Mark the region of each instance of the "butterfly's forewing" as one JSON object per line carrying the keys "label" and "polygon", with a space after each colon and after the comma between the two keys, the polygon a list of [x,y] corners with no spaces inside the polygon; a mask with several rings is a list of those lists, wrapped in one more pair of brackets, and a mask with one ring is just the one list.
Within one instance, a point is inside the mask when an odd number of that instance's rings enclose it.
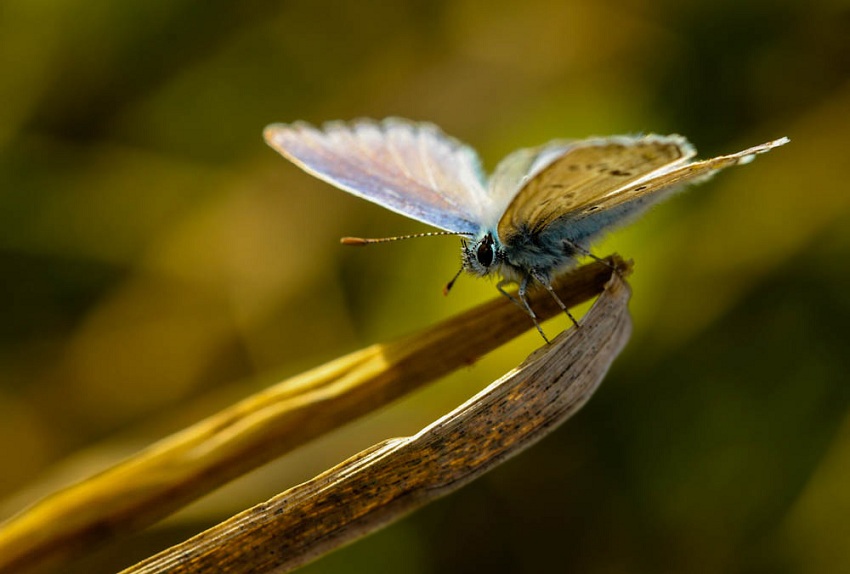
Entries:
{"label": "butterfly's forewing", "polygon": [[489,179],[488,194],[491,201],[490,205],[491,211],[484,214],[483,225],[488,229],[495,228],[513,199],[528,180],[532,178],[550,163],[565,153],[573,145],[569,140],[551,142],[546,145],[533,148],[526,148],[517,150],[510,154],[501,161]]}
{"label": "butterfly's forewing", "polygon": [[570,214],[576,214],[602,201],[619,190],[660,171],[672,169],[684,163],[696,153],[693,147],[681,136],[657,136],[653,135],[640,138],[618,137],[577,141],[565,147],[559,143],[551,144],[543,149],[563,149],[557,158],[548,157],[548,164],[536,173],[530,173],[528,179],[513,198],[498,223],[498,233],[503,242],[509,242],[516,233],[540,234],[548,226]]}
{"label": "butterfly's forewing", "polygon": [[306,171],[323,180],[355,195],[412,218],[448,231],[475,234],[480,227],[481,211],[488,201],[479,159],[474,150],[444,133],[432,124],[411,122],[399,119],[389,119],[380,122],[361,120],[349,123],[333,122],[318,129],[306,123],[274,124],[266,128],[264,135],[268,144]]}
{"label": "butterfly's forewing", "polygon": [[661,200],[665,195],[664,191],[675,191],[685,184],[704,180],[718,171],[734,165],[749,163],[755,156],[787,143],[789,139],[784,137],[736,153],[676,166],[658,173],[652,174],[620,188],[609,194],[589,203],[572,213],[564,214],[566,218],[579,220],[589,217],[593,217],[595,213],[624,208],[636,202],[646,205],[650,199],[653,203],[657,197]]}

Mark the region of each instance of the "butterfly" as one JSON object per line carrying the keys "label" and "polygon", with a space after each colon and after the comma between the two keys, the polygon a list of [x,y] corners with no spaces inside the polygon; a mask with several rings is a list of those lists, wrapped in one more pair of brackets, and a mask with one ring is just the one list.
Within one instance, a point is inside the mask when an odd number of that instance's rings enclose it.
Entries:
{"label": "butterfly", "polygon": [[[362,119],[349,122],[329,122],[318,128],[303,122],[269,125],[264,132],[266,143],[307,172],[347,192],[442,230],[413,236],[452,235],[462,236],[461,269],[478,276],[499,275],[498,290],[525,309],[541,334],[545,336],[525,295],[530,285],[542,284],[574,322],[572,315],[551,287],[552,279],[589,252],[590,243],[603,232],[636,217],[686,184],[700,181],[729,166],[747,163],[756,156],[790,141],[782,138],[735,153],[695,162],[696,150],[682,135],[615,136],[577,140],[555,140],[541,146],[515,151],[502,160],[488,179],[475,150],[431,124],[390,117],[381,121]],[[359,245],[397,239],[373,239],[343,238],[343,243]],[[512,283],[518,284],[517,300],[503,288]]]}

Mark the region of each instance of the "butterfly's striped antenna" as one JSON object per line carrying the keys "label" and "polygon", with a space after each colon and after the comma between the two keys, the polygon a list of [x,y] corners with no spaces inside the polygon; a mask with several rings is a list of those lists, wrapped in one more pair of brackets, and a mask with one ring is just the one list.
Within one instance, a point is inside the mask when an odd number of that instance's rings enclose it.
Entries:
{"label": "butterfly's striped antenna", "polygon": [[[414,238],[438,236],[471,236],[474,234],[465,232],[438,231],[434,232],[427,232],[382,238],[370,238],[344,237],[340,239],[341,244],[352,246],[364,246],[379,243],[383,243]],[[448,295],[455,282],[462,272],[463,268],[462,266],[452,279],[447,284],[443,290],[444,296]]]}
{"label": "butterfly's striped antenna", "polygon": [[435,232],[428,232],[382,238],[370,238],[348,237],[344,237],[340,239],[340,243],[351,246],[364,246],[379,243],[383,243],[414,238],[438,236],[471,236],[472,233],[444,231],[437,231]]}

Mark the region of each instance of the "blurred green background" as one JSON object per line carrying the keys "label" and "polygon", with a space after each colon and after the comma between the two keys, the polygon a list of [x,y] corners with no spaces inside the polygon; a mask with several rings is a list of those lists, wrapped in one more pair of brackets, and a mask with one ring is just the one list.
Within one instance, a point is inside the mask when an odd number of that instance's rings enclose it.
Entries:
{"label": "blurred green background", "polygon": [[[309,178],[265,146],[260,132],[270,122],[399,116],[432,121],[478,149],[490,169],[511,150],[557,138],[642,132],[683,133],[708,157],[788,135],[792,143],[676,198],[597,247],[599,255],[615,250],[635,261],[632,341],[597,395],[579,415],[546,440],[460,492],[307,567],[303,572],[850,572],[850,265],[850,152],[850,4],[846,0],[696,1],[581,0],[292,2],[5,0],[0,7],[0,419],[0,514],[5,517],[58,486],[93,473],[149,443],[273,382],[357,348],[415,330],[497,294],[489,282],[463,278],[448,299],[440,291],[459,265],[457,240],[442,237],[357,250],[338,245],[341,235],[384,236],[428,229]],[[122,567],[270,496],[381,439],[413,433],[516,364],[542,341],[532,332],[465,371],[251,474],[146,532],[97,553],[62,571],[100,572]],[[544,325],[552,335],[570,324],[560,317]]]}

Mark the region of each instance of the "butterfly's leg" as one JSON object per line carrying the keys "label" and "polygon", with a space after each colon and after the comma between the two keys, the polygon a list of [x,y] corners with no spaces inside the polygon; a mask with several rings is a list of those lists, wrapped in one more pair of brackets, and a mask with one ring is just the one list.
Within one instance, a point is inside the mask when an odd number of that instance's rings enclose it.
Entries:
{"label": "butterfly's leg", "polygon": [[518,300],[512,295],[503,288],[514,281],[503,279],[497,283],[496,287],[500,293],[506,297],[510,300],[516,305],[525,311],[527,311],[526,306]]}
{"label": "butterfly's leg", "polygon": [[560,307],[567,315],[578,329],[580,326],[578,322],[570,312],[568,308],[558,296],[554,290],[551,286],[548,280],[544,277],[539,276],[535,275],[534,278],[544,286]]}
{"label": "butterfly's leg", "polygon": [[[518,297],[522,304],[522,306],[532,319],[536,328],[547,344],[550,342],[543,331],[537,319],[537,317],[527,300],[526,295],[528,284],[530,280],[530,276],[526,275],[523,279],[520,284],[518,292]],[[514,298],[506,293],[504,293],[512,299]]]}
{"label": "butterfly's leg", "polygon": [[590,251],[579,244],[567,238],[563,238],[563,242],[572,249],[577,252],[589,257],[598,262],[603,264],[616,271],[616,268],[609,262],[597,256]]}

